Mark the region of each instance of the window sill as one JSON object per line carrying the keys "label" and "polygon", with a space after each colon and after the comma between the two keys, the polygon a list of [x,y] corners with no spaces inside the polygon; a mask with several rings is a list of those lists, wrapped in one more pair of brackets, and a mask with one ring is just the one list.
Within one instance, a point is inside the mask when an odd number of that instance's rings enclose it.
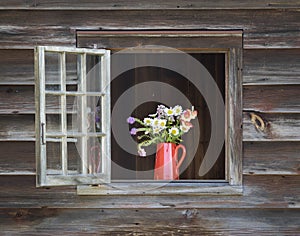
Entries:
{"label": "window sill", "polygon": [[152,195],[215,195],[219,196],[226,195],[243,195],[243,189],[241,185],[230,185],[226,182],[192,182],[190,183],[174,182],[163,184],[165,183],[156,183],[152,182],[145,182],[123,183],[103,184],[95,186],[93,185],[77,185],[77,194],[80,195],[143,195],[147,196]]}

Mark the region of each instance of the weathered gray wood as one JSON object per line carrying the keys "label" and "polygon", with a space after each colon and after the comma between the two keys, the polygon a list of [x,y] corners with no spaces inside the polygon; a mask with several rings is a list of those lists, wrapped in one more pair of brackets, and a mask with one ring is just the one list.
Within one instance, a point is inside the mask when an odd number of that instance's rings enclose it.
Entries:
{"label": "weathered gray wood", "polygon": [[[300,48],[299,26],[298,21],[300,13],[297,9],[288,9],[284,11],[278,10],[187,10],[178,10],[166,11],[162,10],[148,11],[137,11],[132,10],[124,12],[120,11],[24,11],[1,11],[1,17],[2,21],[0,27],[2,31],[2,36],[0,42],[0,48],[11,48],[15,47],[24,48],[31,48],[35,45],[76,45],[75,29],[94,30],[105,29],[109,30],[113,29],[118,30],[135,30],[139,29],[146,30],[168,29],[179,30],[196,30],[200,29],[207,30],[244,29],[244,48]],[[285,24],[278,24],[278,18]]]}
{"label": "weathered gray wood", "polygon": [[300,175],[300,142],[244,142],[243,161],[243,174],[265,174],[288,175]]}
{"label": "weathered gray wood", "polygon": [[244,112],[243,117],[243,140],[246,141],[300,141],[300,113],[292,114],[285,113],[281,114],[275,114],[248,112]]}
{"label": "weathered gray wood", "polygon": [[275,50],[244,50],[243,83],[245,85],[251,85],[288,84],[300,84],[300,59],[299,61],[300,49],[277,49]]}
{"label": "weathered gray wood", "polygon": [[6,208],[0,210],[0,226],[2,233],[10,235],[20,234],[29,235],[54,235],[58,234],[69,235],[85,234],[94,235],[212,235],[252,235],[298,235],[300,232],[299,222],[300,214],[298,210],[268,209],[253,209],[249,210],[225,209],[195,209],[191,208],[159,210],[150,209],[67,209],[63,208],[59,209],[18,209]]}
{"label": "weathered gray wood", "polygon": [[159,9],[276,9],[299,8],[300,4],[298,0],[291,0],[287,2],[283,2],[279,0],[246,1],[222,0],[211,1],[207,0],[189,0],[185,1],[175,0],[167,0],[162,2],[157,0],[149,2],[144,0],[143,1],[135,0],[126,1],[118,0],[113,1],[101,0],[103,1],[95,0],[84,0],[79,3],[71,0],[60,0],[55,2],[44,0],[29,0],[25,1],[19,0],[12,0],[4,2],[0,7],[0,9],[29,9],[33,10],[42,9],[52,9],[63,10],[68,9],[85,10],[106,9],[123,10],[138,9],[143,10],[154,9],[158,10]]}
{"label": "weathered gray wood", "polygon": [[34,84],[33,67],[33,50],[0,50],[0,84]]}
{"label": "weathered gray wood", "polygon": [[231,185],[242,185],[242,121],[242,75],[241,71],[242,63],[242,49],[241,48],[237,49],[231,49],[229,56],[229,60],[228,65],[229,65],[227,89],[227,112],[225,120],[227,121],[226,127],[228,127],[226,134],[226,146],[227,154],[226,152],[227,161],[226,165],[227,179]]}
{"label": "weathered gray wood", "polygon": [[140,45],[153,45],[166,46],[183,50],[192,50],[204,48],[207,49],[213,48],[216,50],[231,48],[242,48],[242,30],[206,31],[178,31],[174,30],[170,31],[154,31],[148,30],[150,31],[77,31],[77,47],[85,47],[92,48],[96,46],[99,48],[118,49],[123,49]]}
{"label": "weathered gray wood", "polygon": [[[241,185],[236,186],[230,185],[227,183],[219,183],[215,182],[211,183],[203,182],[205,183],[171,183],[167,184],[157,183],[153,182],[137,183],[115,183],[107,185],[102,184],[102,185],[97,186],[77,185],[77,194],[80,195],[124,195],[128,196],[133,195],[146,195],[151,196],[164,195],[173,196],[171,195],[182,196],[187,196],[191,195],[200,196],[211,196],[218,195],[216,196],[242,195],[243,190]],[[235,181],[238,182],[234,178],[231,182]]]}
{"label": "weathered gray wood", "polygon": [[[35,164],[35,142],[29,141],[8,141],[4,142],[0,142],[0,148],[1,152],[0,157],[0,175],[19,175],[17,174],[26,175],[35,175],[36,171]],[[72,170],[76,169],[78,160],[78,152],[76,147],[73,143],[73,145],[68,145],[68,153],[70,157],[69,160],[69,168]],[[59,163],[59,156],[54,152],[58,149],[52,148],[48,148],[48,155],[53,157],[52,163]]]}
{"label": "weathered gray wood", "polygon": [[115,196],[111,195],[105,196],[77,196],[75,187],[35,188],[35,176],[0,176],[0,207],[47,207],[86,208],[181,208],[269,208],[300,208],[299,200],[300,192],[299,186],[300,182],[300,176],[289,176],[273,175],[269,176],[261,175],[257,176],[253,175],[246,175],[243,179],[243,185],[244,191],[242,196],[147,196]]}
{"label": "weathered gray wood", "polygon": [[300,113],[300,85],[283,85],[265,86],[267,85],[261,86],[248,86],[244,85],[243,88],[243,110],[251,112],[283,113]]}
{"label": "weathered gray wood", "polygon": [[[0,86],[0,114],[35,114],[34,91],[34,86],[8,86]],[[55,97],[51,97],[51,99],[46,99],[47,112],[52,113],[58,113],[58,99],[52,99]],[[67,101],[67,109],[70,114],[73,110],[74,100],[74,96],[68,96]]]}

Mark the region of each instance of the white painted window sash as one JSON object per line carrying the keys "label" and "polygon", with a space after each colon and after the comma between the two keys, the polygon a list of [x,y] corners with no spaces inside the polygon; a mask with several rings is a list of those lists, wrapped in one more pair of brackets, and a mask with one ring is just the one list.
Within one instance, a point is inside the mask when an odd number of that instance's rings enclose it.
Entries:
{"label": "white painted window sash", "polygon": [[[35,90],[36,110],[36,155],[37,177],[37,186],[49,186],[70,185],[110,183],[110,167],[110,106],[110,51],[102,49],[91,49],[45,46],[39,46],[35,48],[35,76],[36,86]],[[101,91],[87,91],[87,59],[87,55],[99,56],[101,59]],[[58,55],[58,65],[60,77],[58,84],[60,88],[58,91],[46,90],[46,74],[45,61],[46,53],[54,53]],[[100,97],[101,115],[101,132],[89,132],[87,126],[88,113],[87,104],[87,96]],[[60,130],[56,131],[48,131],[46,125],[46,94],[58,97],[60,102],[60,107],[57,114],[60,115]],[[101,138],[101,169],[100,173],[94,173],[88,169],[88,139],[92,137],[95,138]],[[67,96],[75,96],[79,105],[77,114],[80,119],[79,125],[80,129],[78,132],[69,132],[67,126]],[[67,69],[66,54],[78,55],[77,65],[78,79],[78,87],[77,91],[67,91]],[[61,168],[57,173],[51,173],[47,168],[47,142],[57,143],[61,145],[61,152],[56,154],[60,156]],[[79,151],[81,155],[81,159],[78,165],[79,172],[75,174],[68,170],[68,154],[67,149],[68,143],[76,143],[80,139]]]}

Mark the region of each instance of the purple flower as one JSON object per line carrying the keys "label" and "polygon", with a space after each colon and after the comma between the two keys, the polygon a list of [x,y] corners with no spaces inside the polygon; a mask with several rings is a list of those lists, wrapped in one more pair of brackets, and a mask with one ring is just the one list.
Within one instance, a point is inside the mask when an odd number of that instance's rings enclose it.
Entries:
{"label": "purple flower", "polygon": [[127,123],[132,124],[134,124],[135,120],[135,118],[133,117],[128,117],[127,119]]}
{"label": "purple flower", "polygon": [[131,136],[132,135],[136,135],[137,131],[137,129],[136,128],[132,128],[130,131]]}
{"label": "purple flower", "polygon": [[97,123],[101,122],[100,121],[100,117],[97,115],[96,114],[95,121]]}

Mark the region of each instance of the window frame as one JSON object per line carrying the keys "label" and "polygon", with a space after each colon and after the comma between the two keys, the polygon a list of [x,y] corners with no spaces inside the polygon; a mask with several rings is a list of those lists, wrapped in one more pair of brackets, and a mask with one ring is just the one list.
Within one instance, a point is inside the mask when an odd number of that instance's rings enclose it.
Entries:
{"label": "window frame", "polygon": [[[143,181],[142,183],[137,181],[123,181],[116,183],[112,186],[103,184],[97,186],[77,185],[77,193],[80,195],[104,195],[108,194],[117,195],[168,195],[172,194],[181,195],[240,195],[243,193],[242,180],[242,61],[243,33],[240,29],[230,31],[77,31],[77,47],[98,48],[96,47],[106,48],[113,50],[120,50],[124,48],[142,44],[151,44],[151,40],[161,38],[173,39],[176,38],[184,39],[180,45],[164,45],[175,47],[180,50],[197,49],[197,51],[214,52],[222,52],[226,53],[226,74],[225,103],[226,107],[225,122],[225,143],[226,147],[225,160],[225,181],[214,180],[194,181],[178,181],[168,183],[160,188],[156,188],[161,184],[157,184],[152,181]],[[184,44],[187,39],[192,41],[187,48]],[[144,191],[144,189],[151,189],[151,191]]]}

